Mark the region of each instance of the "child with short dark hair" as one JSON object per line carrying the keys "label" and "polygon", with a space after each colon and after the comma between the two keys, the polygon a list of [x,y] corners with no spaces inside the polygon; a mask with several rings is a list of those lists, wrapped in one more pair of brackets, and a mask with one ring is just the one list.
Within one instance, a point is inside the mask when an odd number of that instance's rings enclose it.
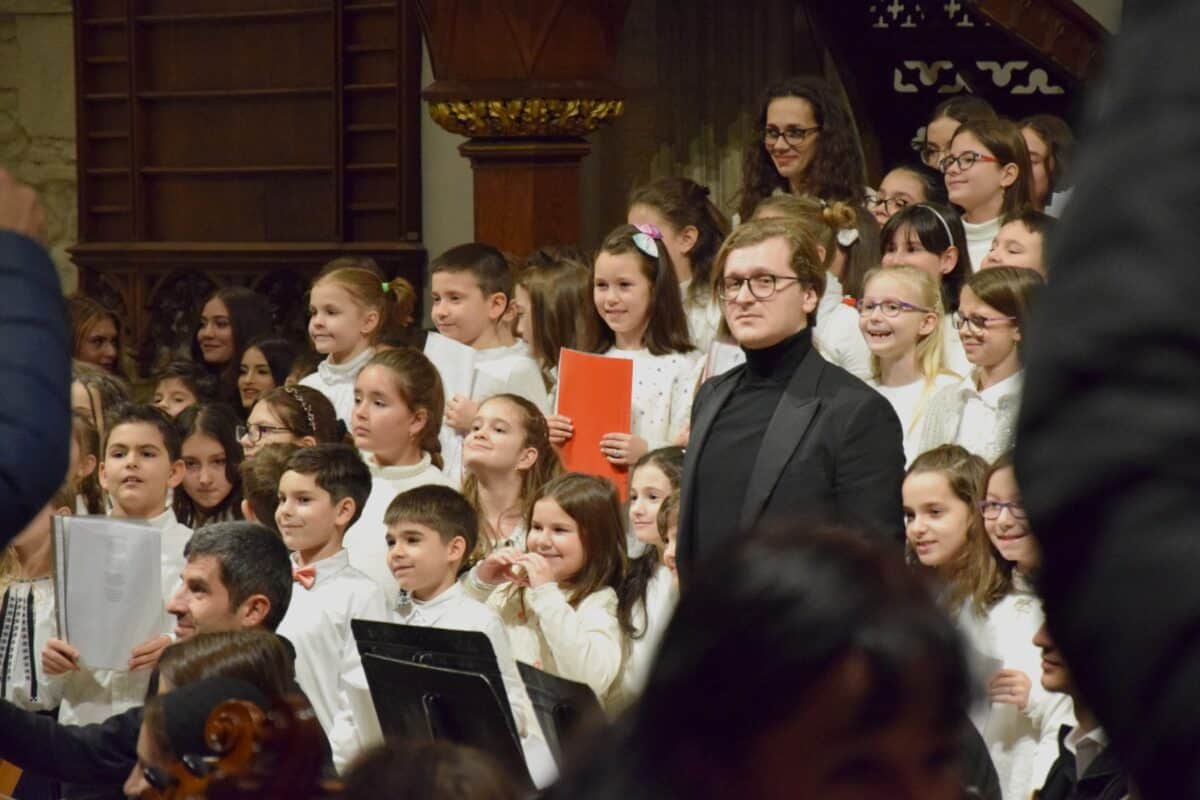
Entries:
{"label": "child with short dark hair", "polygon": [[446,399],[442,441],[446,463],[444,471],[456,482],[461,480],[461,453],[462,441],[478,411],[478,403],[496,394],[509,393],[525,397],[545,412],[549,406],[549,395],[540,369],[525,343],[516,341],[505,318],[515,298],[515,281],[509,263],[498,249],[482,243],[469,243],[450,248],[431,264],[432,298],[432,318],[440,334],[472,347],[476,352],[472,396],[455,394]]}
{"label": "child with short dark hair", "polygon": [[[458,579],[476,545],[480,523],[472,506],[455,490],[439,485],[426,485],[398,494],[389,505],[384,520],[387,526],[388,565],[399,586],[399,601],[390,615],[391,621],[409,625],[484,632],[491,642],[501,671],[517,731],[525,747],[530,771],[541,786],[553,779],[552,762],[543,760],[547,751],[527,693],[516,666],[504,627],[494,610],[465,594]],[[330,738],[336,766],[343,769],[358,753],[383,741],[355,643],[349,640],[342,663],[339,709]]]}
{"label": "child with short dark hair", "polygon": [[296,652],[296,680],[308,697],[323,730],[330,732],[338,705],[336,677],[350,633],[350,619],[387,619],[388,600],[373,580],[351,566],[342,540],[348,527],[358,519],[371,488],[371,475],[355,448],[341,444],[322,444],[300,450],[290,457],[279,483],[279,503],[274,517],[284,542],[292,552],[296,584],[288,609],[277,631],[294,645]]}
{"label": "child with short dark hair", "polygon": [[180,433],[167,413],[151,405],[128,403],[110,409],[99,471],[100,482],[113,504],[111,515],[144,521],[161,532],[161,587],[163,595],[163,634],[134,648],[127,671],[80,669],[78,651],[65,641],[52,638],[43,650],[42,663],[47,674],[71,673],[66,680],[59,721],[67,725],[100,722],[144,701],[151,671],[163,649],[169,644],[174,621],[164,610],[178,583],[185,563],[184,549],[193,531],[179,522],[167,502],[171,491],[178,488],[184,477]]}
{"label": "child with short dark hair", "polygon": [[243,498],[241,502],[241,511],[245,520],[262,524],[279,533],[274,515],[279,503],[278,486],[288,460],[301,448],[293,443],[277,443],[266,445],[259,449],[255,456],[244,460],[239,467],[242,482]]}
{"label": "child with short dark hair", "polygon": [[153,396],[153,405],[176,417],[185,409],[201,403],[211,402],[216,396],[217,386],[215,378],[202,367],[189,360],[178,360],[170,362],[155,375],[155,386]]}
{"label": "child with short dark hair", "polygon": [[1001,266],[1031,269],[1046,277],[1047,273],[1044,258],[1046,241],[1057,224],[1057,220],[1048,214],[1030,209],[1006,217],[979,269]]}

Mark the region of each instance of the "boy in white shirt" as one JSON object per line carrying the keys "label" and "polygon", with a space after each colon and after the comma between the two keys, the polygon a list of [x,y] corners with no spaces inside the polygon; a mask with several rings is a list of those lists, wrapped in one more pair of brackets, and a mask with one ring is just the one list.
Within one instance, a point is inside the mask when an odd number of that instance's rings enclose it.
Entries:
{"label": "boy in white shirt", "polygon": [[169,491],[179,486],[184,476],[180,435],[171,418],[164,411],[149,405],[127,403],[111,411],[99,468],[100,485],[108,492],[113,504],[112,516],[146,521],[161,532],[161,574],[163,633],[133,649],[127,671],[91,669],[79,663],[79,652],[63,639],[49,639],[42,653],[42,666],[48,676],[68,672],[58,719],[60,723],[77,725],[101,722],[127,709],[143,703],[152,670],[165,647],[172,642],[173,618],[164,610],[176,587],[185,563],[184,549],[191,536],[191,529],[179,523],[168,503]]}
{"label": "boy in white shirt", "polygon": [[[442,485],[425,485],[400,494],[389,505],[385,518],[389,567],[399,586],[398,599],[388,618],[393,622],[408,625],[481,632],[488,636],[496,655],[516,727],[531,775],[539,788],[548,785],[556,778],[556,769],[512,655],[503,625],[494,610],[464,594],[458,579],[466,558],[474,551],[480,527],[475,510],[459,493]],[[330,737],[335,766],[341,771],[362,751],[384,741],[356,644],[351,637],[343,656],[337,716]]]}
{"label": "boy in white shirt", "polygon": [[284,542],[292,553],[295,584],[290,604],[276,631],[296,648],[296,680],[307,696],[320,723],[328,736],[337,707],[338,672],[346,642],[351,639],[350,619],[385,619],[388,601],[373,580],[352,567],[342,541],[346,530],[358,517],[371,488],[370,471],[354,448],[341,444],[321,444],[298,451],[289,459],[279,483],[279,502],[274,518]]}
{"label": "boy in white shirt", "polygon": [[468,243],[451,248],[434,261],[431,267],[433,319],[439,333],[477,350],[471,395],[454,394],[447,398],[442,436],[444,472],[456,482],[461,480],[461,442],[475,416],[480,402],[496,394],[511,393],[529,399],[545,413],[549,412],[549,395],[537,363],[530,355],[524,342],[516,341],[506,317],[515,293],[514,276],[504,256],[496,248],[480,243]]}

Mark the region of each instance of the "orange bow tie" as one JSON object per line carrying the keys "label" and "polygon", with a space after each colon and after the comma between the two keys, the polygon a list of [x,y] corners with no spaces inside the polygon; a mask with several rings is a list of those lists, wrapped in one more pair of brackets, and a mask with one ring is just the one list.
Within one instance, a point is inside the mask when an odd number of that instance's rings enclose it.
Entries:
{"label": "orange bow tie", "polygon": [[307,590],[312,588],[315,582],[316,576],[316,569],[315,564],[303,567],[293,569],[293,580],[298,583]]}

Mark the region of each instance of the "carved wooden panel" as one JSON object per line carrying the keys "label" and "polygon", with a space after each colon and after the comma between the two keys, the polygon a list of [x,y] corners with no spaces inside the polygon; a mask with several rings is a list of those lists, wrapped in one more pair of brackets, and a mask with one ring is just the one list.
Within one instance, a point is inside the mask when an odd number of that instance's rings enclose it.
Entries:
{"label": "carved wooden panel", "polygon": [[[234,283],[255,286],[270,276],[275,303],[302,302],[302,290],[284,297],[285,274],[300,288],[322,262],[343,252],[366,253],[420,288],[425,253],[420,241],[419,113],[420,32],[407,0],[76,0],[80,243],[73,251],[85,291],[104,293],[120,303],[131,340],[139,344],[143,365],[179,331],[181,307],[213,287]],[[296,309],[280,307],[276,320],[282,331],[298,334]]]}

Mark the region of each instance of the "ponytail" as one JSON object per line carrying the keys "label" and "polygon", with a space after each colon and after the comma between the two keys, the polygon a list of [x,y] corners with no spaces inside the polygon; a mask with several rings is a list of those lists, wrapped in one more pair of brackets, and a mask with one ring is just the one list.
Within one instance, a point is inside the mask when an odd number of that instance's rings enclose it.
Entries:
{"label": "ponytail", "polygon": [[375,261],[368,257],[340,257],[326,264],[313,283],[313,288],[322,283],[333,283],[344,289],[363,309],[376,311],[379,318],[377,324],[367,336],[372,346],[383,340],[391,341],[403,338],[406,330],[413,324],[417,301],[415,289],[407,279],[398,276],[389,280]]}

